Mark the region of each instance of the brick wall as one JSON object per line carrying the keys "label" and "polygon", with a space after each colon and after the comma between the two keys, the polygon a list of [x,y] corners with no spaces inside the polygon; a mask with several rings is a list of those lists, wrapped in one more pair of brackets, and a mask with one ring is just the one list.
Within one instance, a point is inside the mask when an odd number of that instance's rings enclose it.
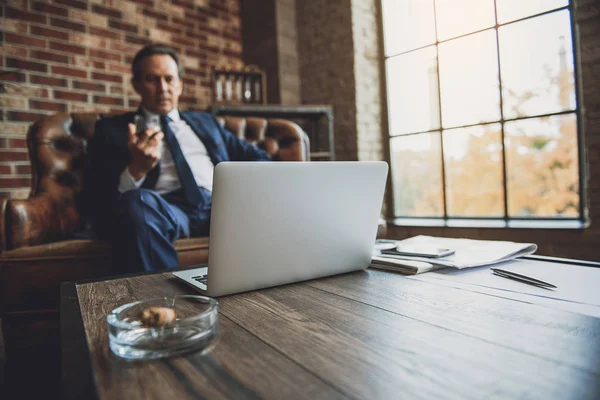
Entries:
{"label": "brick wall", "polygon": [[138,98],[130,84],[130,61],[137,50],[149,42],[164,42],[179,50],[184,68],[184,93],[181,99],[181,109],[201,109],[210,104],[212,97],[210,71],[213,66],[229,64],[240,65],[242,52],[240,10],[239,0],[43,0],[3,0],[0,5],[0,197],[26,197],[29,192],[30,169],[25,140],[27,129],[30,124],[44,115],[59,112],[128,110],[138,106]]}

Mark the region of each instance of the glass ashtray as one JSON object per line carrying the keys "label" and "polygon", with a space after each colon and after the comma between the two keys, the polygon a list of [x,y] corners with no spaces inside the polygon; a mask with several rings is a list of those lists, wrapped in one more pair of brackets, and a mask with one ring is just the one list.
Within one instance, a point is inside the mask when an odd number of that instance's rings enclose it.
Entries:
{"label": "glass ashtray", "polygon": [[[107,317],[107,323],[110,349],[117,356],[128,359],[153,359],[172,356],[199,350],[206,348],[217,334],[218,322],[218,302],[214,299],[205,296],[189,295],[158,298],[125,304],[113,310]],[[169,308],[175,311],[175,318],[167,325],[148,327],[142,323],[141,314],[150,307],[162,307]]]}

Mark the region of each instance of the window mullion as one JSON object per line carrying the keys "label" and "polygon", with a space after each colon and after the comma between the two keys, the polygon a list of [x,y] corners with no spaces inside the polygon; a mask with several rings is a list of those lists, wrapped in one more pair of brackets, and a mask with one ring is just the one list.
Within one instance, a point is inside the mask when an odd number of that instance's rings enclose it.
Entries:
{"label": "window mullion", "polygon": [[438,99],[439,125],[439,134],[441,158],[441,174],[442,180],[443,202],[443,212],[444,218],[448,218],[447,196],[446,183],[445,163],[444,152],[444,147],[442,131],[442,118],[441,95],[440,70],[439,59],[439,41],[437,29],[436,0],[433,0],[434,24],[434,28],[436,40],[436,70],[438,90]]}
{"label": "window mullion", "polygon": [[497,9],[497,0],[494,0],[494,12],[496,25],[495,28],[496,37],[497,57],[498,77],[499,97],[500,101],[499,105],[500,109],[501,134],[502,154],[503,187],[504,217],[507,222],[509,218],[508,209],[508,188],[507,181],[508,175],[507,171],[505,137],[505,124],[503,108],[502,79],[500,57],[499,32]]}

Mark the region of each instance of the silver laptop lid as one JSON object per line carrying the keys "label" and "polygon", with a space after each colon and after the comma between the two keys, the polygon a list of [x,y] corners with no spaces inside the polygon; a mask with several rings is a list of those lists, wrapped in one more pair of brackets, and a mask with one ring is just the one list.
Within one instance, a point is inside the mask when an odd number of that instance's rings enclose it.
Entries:
{"label": "silver laptop lid", "polygon": [[222,162],[215,167],[211,220],[208,283],[208,295],[217,296],[321,277],[365,268],[369,265],[378,225],[388,168],[386,162]]}

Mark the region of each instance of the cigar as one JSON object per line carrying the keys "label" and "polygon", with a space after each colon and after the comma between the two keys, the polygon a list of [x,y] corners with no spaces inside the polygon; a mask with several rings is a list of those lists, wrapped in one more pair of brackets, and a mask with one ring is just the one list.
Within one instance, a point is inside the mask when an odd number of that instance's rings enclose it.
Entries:
{"label": "cigar", "polygon": [[140,320],[144,326],[149,327],[159,327],[167,325],[173,323],[176,319],[176,315],[175,311],[171,308],[165,307],[149,307],[144,309],[140,315]]}

